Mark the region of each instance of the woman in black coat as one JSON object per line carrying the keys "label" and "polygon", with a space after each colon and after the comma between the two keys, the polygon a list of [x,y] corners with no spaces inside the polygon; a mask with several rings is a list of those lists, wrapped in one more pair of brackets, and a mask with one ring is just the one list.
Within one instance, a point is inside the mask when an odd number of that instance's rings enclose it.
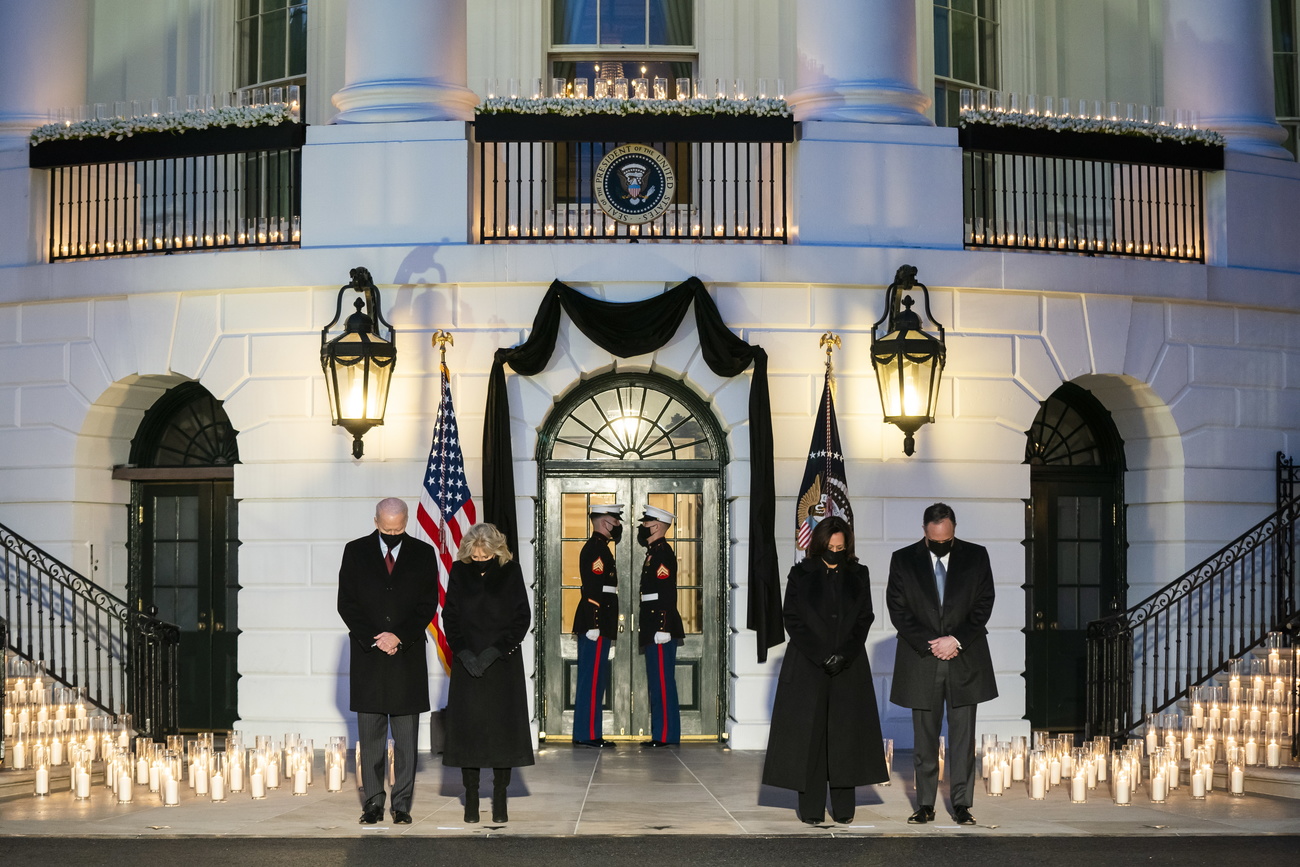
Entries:
{"label": "woman in black coat", "polygon": [[494,823],[508,822],[507,794],[512,768],[534,764],[523,661],[520,646],[530,627],[531,613],[521,570],[506,546],[504,535],[492,524],[476,524],[464,535],[451,571],[443,612],[444,625],[453,660],[448,700],[443,764],[461,768],[465,789],[465,822],[478,822],[480,768],[494,767],[492,810]]}
{"label": "woman in black coat", "polygon": [[852,529],[843,519],[833,515],[816,524],[805,559],[790,570],[782,613],[789,640],[778,681],[762,783],[798,791],[798,817],[807,824],[822,822],[829,783],[833,820],[847,825],[855,813],[854,787],[888,780],[874,682],[863,644],[874,618],[867,567],[856,561]]}

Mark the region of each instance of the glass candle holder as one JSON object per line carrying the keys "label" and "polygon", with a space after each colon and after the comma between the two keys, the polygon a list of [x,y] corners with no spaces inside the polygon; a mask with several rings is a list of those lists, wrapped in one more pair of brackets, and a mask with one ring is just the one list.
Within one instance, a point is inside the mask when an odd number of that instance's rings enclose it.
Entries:
{"label": "glass candle holder", "polygon": [[1228,791],[1230,795],[1242,798],[1245,794],[1245,772],[1244,751],[1238,746],[1229,751],[1227,762]]}
{"label": "glass candle holder", "polygon": [[657,100],[667,100],[667,91],[668,79],[665,77],[655,77],[653,80],[653,98]]}
{"label": "glass candle holder", "polygon": [[599,99],[609,98],[611,96],[610,89],[610,80],[602,78],[596,78],[594,85],[594,98]]}
{"label": "glass candle holder", "polygon": [[678,100],[686,100],[691,98],[692,94],[692,90],[691,79],[687,77],[679,77],[675,79],[675,98]]}
{"label": "glass candle holder", "polygon": [[649,99],[649,79],[642,77],[638,77],[631,80],[632,90],[631,96],[636,99]]}
{"label": "glass candle holder", "polygon": [[567,80],[562,77],[553,77],[551,80],[551,96],[555,98],[562,98],[567,96]]}
{"label": "glass candle holder", "polygon": [[613,81],[613,98],[625,100],[629,98],[629,82],[627,78],[623,77],[616,77]]}
{"label": "glass candle holder", "polygon": [[573,97],[577,99],[584,99],[588,98],[589,88],[589,83],[587,78],[575,78],[573,82]]}
{"label": "glass candle holder", "polygon": [[211,757],[209,786],[210,798],[213,803],[220,803],[226,800],[228,785],[227,755],[223,753],[215,753]]}

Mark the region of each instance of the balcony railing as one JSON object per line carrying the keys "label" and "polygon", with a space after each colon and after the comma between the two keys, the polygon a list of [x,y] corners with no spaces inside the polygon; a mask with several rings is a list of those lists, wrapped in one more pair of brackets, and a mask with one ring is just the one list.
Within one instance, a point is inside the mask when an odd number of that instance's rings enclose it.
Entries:
{"label": "balcony railing", "polygon": [[94,139],[47,142],[31,147],[31,167],[49,170],[48,253],[50,260],[214,249],[295,246],[299,243],[301,149],[305,136],[305,125],[287,123],[272,127],[224,128],[173,133],[145,133],[122,140]]}
{"label": "balcony railing", "polygon": [[[788,152],[795,128],[790,118],[696,117],[576,117],[480,115],[474,127],[479,152],[477,237],[480,242],[723,241],[786,243],[789,225]],[[596,168],[607,153],[627,142],[645,144],[664,155],[676,178],[676,189],[668,208],[653,220],[638,224],[618,221],[601,210],[594,187]]]}
{"label": "balcony railing", "polygon": [[963,189],[966,247],[1038,251],[1190,261],[1205,260],[1205,173],[1222,167],[1222,148],[1162,142],[1097,133],[1074,133],[992,127],[966,127],[959,134],[963,152]]}

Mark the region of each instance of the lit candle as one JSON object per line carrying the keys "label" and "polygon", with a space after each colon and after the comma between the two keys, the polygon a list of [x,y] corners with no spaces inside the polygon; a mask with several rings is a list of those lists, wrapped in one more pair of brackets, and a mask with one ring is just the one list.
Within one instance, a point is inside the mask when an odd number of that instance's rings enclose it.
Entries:
{"label": "lit candle", "polygon": [[211,800],[215,802],[225,801],[225,781],[222,774],[218,772],[212,775],[211,782]]}
{"label": "lit candle", "polygon": [[1086,801],[1086,795],[1087,787],[1085,774],[1081,772],[1074,775],[1072,781],[1072,801],[1076,803],[1082,803]]}
{"label": "lit candle", "polygon": [[1013,756],[1011,764],[1011,770],[1012,774],[1011,779],[1018,782],[1024,780],[1024,758],[1023,754],[1018,753]]}
{"label": "lit candle", "polygon": [[1258,765],[1258,745],[1252,736],[1245,744],[1245,759],[1247,765]]}
{"label": "lit candle", "polygon": [[1198,768],[1193,773],[1191,779],[1191,794],[1194,799],[1203,799],[1206,794],[1205,777],[1203,771]]}
{"label": "lit candle", "polygon": [[1208,763],[1202,766],[1202,774],[1204,779],[1204,783],[1207,794],[1213,790],[1214,772],[1213,765]]}
{"label": "lit candle", "polygon": [[131,774],[124,768],[118,776],[117,795],[119,803],[123,804],[132,802],[132,794],[133,784]]}
{"label": "lit candle", "polygon": [[340,791],[342,787],[342,769],[337,765],[332,765],[329,769],[328,775],[327,790],[333,792]]}
{"label": "lit candle", "polygon": [[81,800],[89,798],[91,786],[90,775],[87,769],[83,768],[78,768],[76,772],[76,786],[75,795],[76,799]]}
{"label": "lit candle", "polygon": [[1085,762],[1086,785],[1090,789],[1096,788],[1097,782],[1097,763],[1088,761],[1090,762]]}
{"label": "lit candle", "polygon": [[149,765],[144,756],[140,756],[137,760],[136,765],[136,775],[135,782],[143,786],[149,782]]}
{"label": "lit candle", "polygon": [[1062,771],[1060,759],[1054,757],[1049,767],[1049,785],[1054,786],[1059,785],[1061,781],[1061,775]]}
{"label": "lit candle", "polygon": [[1070,753],[1064,753],[1061,758],[1061,776],[1067,778],[1073,776],[1073,759]]}
{"label": "lit candle", "polygon": [[250,776],[251,797],[254,799],[262,799],[266,797],[266,792],[263,773],[255,769]]}
{"label": "lit candle", "polygon": [[1000,764],[994,764],[989,771],[988,784],[989,795],[994,796],[1000,796],[1002,793],[1002,770]]}
{"label": "lit candle", "polygon": [[1230,780],[1230,793],[1233,795],[1244,795],[1244,771],[1241,765],[1234,765],[1231,767]]}
{"label": "lit candle", "polygon": [[47,796],[49,793],[49,772],[47,768],[43,767],[39,767],[36,771],[35,778],[35,795],[40,796]]}
{"label": "lit candle", "polygon": [[1121,770],[1118,774],[1116,778],[1115,801],[1117,806],[1128,806],[1131,800],[1130,783],[1130,778],[1127,770]]}
{"label": "lit candle", "polygon": [[244,770],[241,762],[235,761],[229,765],[229,778],[230,790],[233,792],[242,792],[244,787]]}
{"label": "lit candle", "polygon": [[194,776],[195,790],[197,795],[207,795],[209,792],[209,779],[207,769],[197,763],[194,767]]}
{"label": "lit candle", "polygon": [[150,792],[158,792],[161,786],[161,782],[158,765],[150,765],[149,772],[148,783]]}
{"label": "lit candle", "polygon": [[164,806],[177,806],[179,802],[179,788],[178,781],[168,772],[163,782]]}
{"label": "lit candle", "polygon": [[1031,799],[1038,800],[1042,800],[1045,795],[1045,785],[1044,778],[1041,772],[1035,771],[1031,778]]}
{"label": "lit candle", "polygon": [[26,769],[26,747],[24,741],[20,740],[13,745],[13,767],[16,769]]}
{"label": "lit candle", "polygon": [[63,755],[63,742],[58,738],[51,740],[50,751],[51,755],[50,764],[55,766],[62,765],[64,760]]}
{"label": "lit candle", "polygon": [[293,795],[307,795],[307,773],[305,769],[300,767],[294,774]]}
{"label": "lit candle", "polygon": [[993,762],[992,754],[987,752],[983,755],[982,764],[982,775],[984,779],[988,779]]}
{"label": "lit candle", "polygon": [[1165,801],[1167,787],[1165,774],[1163,768],[1152,777],[1150,785],[1150,798],[1152,802],[1160,803]]}
{"label": "lit candle", "polygon": [[1280,767],[1281,763],[1280,752],[1280,745],[1274,740],[1267,745],[1266,755],[1267,755],[1266,763],[1267,767],[1272,768]]}

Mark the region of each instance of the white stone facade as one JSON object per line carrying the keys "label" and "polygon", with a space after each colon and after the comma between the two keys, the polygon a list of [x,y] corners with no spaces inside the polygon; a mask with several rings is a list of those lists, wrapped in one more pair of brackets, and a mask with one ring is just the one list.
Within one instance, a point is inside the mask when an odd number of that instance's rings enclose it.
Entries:
{"label": "white stone facade", "polygon": [[[910,717],[886,701],[895,642],[882,598],[890,551],[919,539],[921,510],[940,498],[956,508],[960,536],[989,546],[999,594],[989,631],[1001,697],[980,709],[981,731],[1026,734],[1024,681],[1026,432],[1042,402],[1064,381],[1084,385],[1111,411],[1127,452],[1129,603],[1142,599],[1273,510],[1273,454],[1300,449],[1300,174],[1295,163],[1233,150],[1208,191],[1208,264],[962,250],[960,153],[953,130],[879,123],[808,122],[794,151],[795,244],[780,246],[711,243],[476,245],[472,236],[472,147],[459,120],[312,126],[304,153],[303,247],[45,264],[39,255],[43,188],[20,140],[0,156],[0,520],[116,593],[125,590],[128,482],[112,480],[145,411],[169,385],[195,379],[222,401],[239,435],[239,727],[250,734],[298,731],[320,742],[347,727],[345,634],[333,606],[342,544],[368,531],[374,501],[393,494],[416,502],[438,397],[434,329],[452,330],[457,341],[448,354],[470,485],[480,495],[483,408],[493,351],[520,343],[552,278],[615,302],[646,298],[694,274],[708,285],[728,326],[769,353],[776,460],[777,534],[782,574],[793,562],[794,505],[821,385],[823,331],[840,333],[836,400],[861,558],[872,570],[877,620],[868,643],[887,735],[910,744]],[[680,380],[706,400],[729,438],[730,742],[739,749],[763,747],[782,647],[758,665],[753,634],[745,629],[749,496],[747,387],[709,372],[689,317],[676,338],[652,356],[620,360],[598,349],[566,320],[550,367],[532,379],[509,373],[522,567],[532,577],[537,435],[555,402],[581,380],[609,370],[654,370]],[[385,425],[366,434],[366,459],[353,462],[343,430],[332,427],[318,359],[320,329],[333,315],[337,289],[359,264],[370,268],[398,334],[399,357]],[[915,457],[903,457],[901,432],[883,424],[868,348],[887,284],[903,263],[915,264],[948,335],[948,361],[936,423],[920,429]],[[470,8],[469,78],[509,50],[485,31],[482,15],[508,15],[501,2]],[[748,57],[762,35],[753,32],[727,50]],[[339,3],[324,2],[321,18],[343,28]],[[344,86],[341,60],[320,77]],[[728,4],[700,2],[705,21]],[[446,694],[441,672],[431,678],[435,697]],[[111,38],[95,16],[94,42]],[[774,35],[784,59],[794,44]]]}

